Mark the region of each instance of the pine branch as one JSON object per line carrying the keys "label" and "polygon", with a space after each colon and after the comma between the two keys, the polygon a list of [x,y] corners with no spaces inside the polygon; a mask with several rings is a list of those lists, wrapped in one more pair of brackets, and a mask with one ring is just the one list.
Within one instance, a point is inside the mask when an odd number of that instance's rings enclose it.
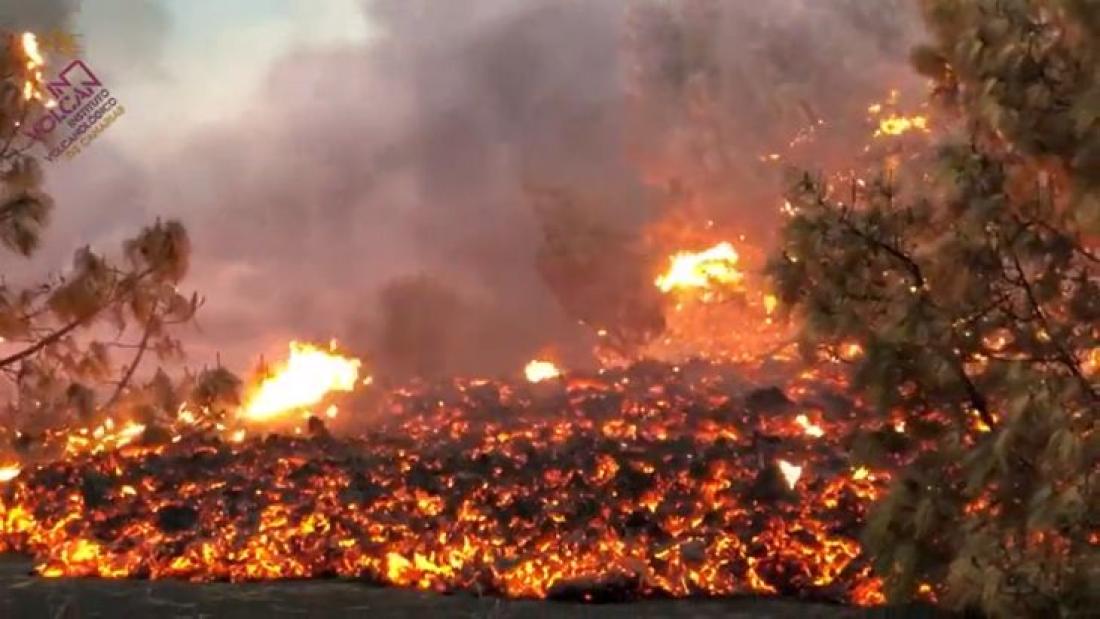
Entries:
{"label": "pine branch", "polygon": [[873,248],[883,251],[901,262],[913,280],[914,286],[918,289],[924,290],[926,281],[921,268],[912,258],[899,249],[865,232],[845,217],[839,219],[848,232],[854,235]]}
{"label": "pine branch", "polygon": [[1081,385],[1085,393],[1089,395],[1093,401],[1100,401],[1100,397],[1082,371],[1080,364],[1074,353],[1070,351],[1055,333],[1036,295],[1017,254],[1012,252],[1012,260],[1019,277],[1018,282],[1024,291],[1032,312],[1053,344],[1060,361],[1071,373]]}
{"label": "pine branch", "polygon": [[[116,296],[117,288],[111,292],[106,301],[89,313],[73,320],[64,326],[53,331],[27,348],[0,359],[0,369],[21,361],[39,352],[43,349],[59,341],[79,327],[91,321],[119,300]],[[151,267],[135,275],[134,282],[139,282],[154,271]]]}
{"label": "pine branch", "polygon": [[10,365],[23,360],[37,353],[43,349],[57,342],[77,328],[87,322],[97,314],[98,310],[89,316],[79,318],[72,321],[63,327],[54,331],[49,335],[41,339],[35,344],[27,348],[6,357],[0,360],[0,369],[3,369]]}
{"label": "pine branch", "polygon": [[116,403],[131,380],[145,353],[148,347],[149,340],[159,319],[156,314],[157,304],[155,301],[150,311],[150,317],[146,324],[142,337],[132,361],[121,378],[112,395],[104,405],[103,408],[108,409]]}

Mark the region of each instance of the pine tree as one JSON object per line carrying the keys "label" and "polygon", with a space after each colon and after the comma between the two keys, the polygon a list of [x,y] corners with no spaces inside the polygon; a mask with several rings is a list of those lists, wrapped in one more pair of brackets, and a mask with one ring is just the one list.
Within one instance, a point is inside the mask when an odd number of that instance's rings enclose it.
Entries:
{"label": "pine tree", "polygon": [[863,540],[894,600],[911,598],[921,582],[942,587],[943,601],[955,608],[979,608],[992,616],[1080,616],[1094,611],[1100,600],[1100,202],[1100,3],[1090,0],[924,0],[922,6],[933,40],[912,53],[915,69],[935,82],[933,94],[944,134],[939,143],[898,167],[885,165],[857,180],[824,179],[802,172],[791,183],[782,247],[769,266],[783,300],[803,321],[802,340],[807,349],[858,342],[865,353],[852,363],[852,383],[884,420],[856,443],[858,458],[903,464],[888,496],[870,516]]}
{"label": "pine tree", "polygon": [[[35,429],[77,421],[89,423],[109,409],[154,425],[161,416],[174,414],[180,401],[179,384],[173,383],[160,371],[148,385],[137,385],[140,365],[151,353],[163,360],[177,359],[182,352],[169,327],[190,321],[201,302],[197,295],[184,296],[176,289],[188,270],[191,247],[185,228],[177,221],[158,221],[124,242],[114,261],[88,247],[77,248],[69,271],[28,287],[19,287],[0,280],[0,337],[4,343],[0,361],[0,376],[8,401],[4,432],[20,431],[18,444],[26,448]],[[44,111],[46,97],[33,95],[46,68],[33,62],[20,34],[4,34],[0,56],[0,246],[23,259],[33,257],[55,209],[53,202],[43,188],[43,170],[34,153],[35,146],[19,129]],[[129,355],[119,363],[113,357],[118,353]]]}

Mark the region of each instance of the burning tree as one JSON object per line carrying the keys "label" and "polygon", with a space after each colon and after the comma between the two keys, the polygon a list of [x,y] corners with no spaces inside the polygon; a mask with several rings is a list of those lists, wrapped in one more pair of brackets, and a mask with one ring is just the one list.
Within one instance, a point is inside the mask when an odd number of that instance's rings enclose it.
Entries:
{"label": "burning tree", "polygon": [[[162,359],[178,358],[181,348],[168,327],[189,321],[201,303],[197,295],[183,296],[176,288],[188,270],[190,246],[185,228],[178,221],[156,222],[122,244],[122,260],[111,260],[86,246],[76,250],[70,271],[24,288],[6,281],[0,284],[0,380],[7,382],[9,429],[17,422],[40,427],[71,415],[87,423],[101,410],[126,405],[148,426],[160,411],[173,412],[178,403],[177,388],[162,372],[146,389],[134,388],[140,364],[150,351]],[[38,161],[31,151],[35,144],[21,133],[21,127],[56,105],[42,89],[44,63],[32,33],[6,37],[0,60],[0,211],[0,245],[24,258],[33,257],[55,207],[43,187],[43,174]],[[130,355],[121,365],[112,361],[112,352],[125,351]],[[30,434],[20,433],[20,445],[27,446]]]}
{"label": "burning tree", "polygon": [[891,422],[858,443],[864,457],[898,459],[910,464],[868,522],[864,538],[893,599],[910,597],[922,582],[945,582],[946,601],[954,607],[978,607],[995,616],[1067,616],[1096,604],[1100,575],[1100,277],[1097,244],[1100,220],[1100,8],[1095,3],[1066,0],[926,0],[922,6],[934,40],[913,52],[915,68],[933,80],[945,136],[934,152],[920,154],[898,168],[888,165],[868,180],[833,181],[802,173],[792,184],[781,251],[769,265],[785,303],[804,319],[802,338],[807,347],[858,343],[864,353],[852,361],[853,383]]}

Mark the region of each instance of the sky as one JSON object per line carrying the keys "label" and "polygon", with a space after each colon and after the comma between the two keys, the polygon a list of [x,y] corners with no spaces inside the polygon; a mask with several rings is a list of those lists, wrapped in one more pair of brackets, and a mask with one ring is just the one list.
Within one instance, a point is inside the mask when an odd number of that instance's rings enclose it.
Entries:
{"label": "sky", "polygon": [[356,0],[176,0],[97,0],[85,3],[76,14],[73,29],[86,47],[89,60],[113,80],[113,86],[127,106],[126,121],[112,129],[107,139],[124,149],[155,153],[157,144],[171,146],[179,136],[203,125],[232,122],[249,113],[257,89],[276,60],[297,50],[336,46],[369,41],[370,29],[362,3]]}

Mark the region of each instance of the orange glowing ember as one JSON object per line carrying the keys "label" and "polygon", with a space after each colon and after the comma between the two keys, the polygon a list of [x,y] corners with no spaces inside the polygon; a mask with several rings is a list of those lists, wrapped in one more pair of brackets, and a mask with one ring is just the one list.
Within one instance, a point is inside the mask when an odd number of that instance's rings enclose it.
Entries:
{"label": "orange glowing ember", "polygon": [[561,372],[555,364],[549,361],[533,360],[526,365],[524,372],[526,378],[529,382],[536,383],[560,376]]}
{"label": "orange glowing ember", "polygon": [[839,359],[850,362],[859,359],[864,353],[864,349],[859,343],[853,342],[848,342],[841,345],[839,352]]}
{"label": "orange glowing ember", "polygon": [[335,342],[328,352],[313,345],[291,341],[289,346],[290,356],[284,364],[269,376],[261,381],[254,390],[243,408],[242,414],[245,419],[253,421],[269,420],[285,413],[313,406],[321,402],[328,393],[336,391],[347,392],[353,390],[357,383],[361,362],[357,359],[342,356],[334,352]]}
{"label": "orange glowing ember", "polygon": [[767,294],[763,297],[763,301],[766,314],[770,316],[773,314],[778,306],[778,299],[775,295]]}
{"label": "orange glowing ember", "polygon": [[1088,376],[1100,375],[1100,347],[1097,347],[1090,350],[1085,353],[1082,365],[1083,372]]}
{"label": "orange glowing ember", "polygon": [[728,242],[723,242],[700,252],[679,252],[671,257],[668,270],[656,278],[655,285],[663,292],[667,293],[677,289],[707,289],[718,286],[737,286],[743,281],[743,273],[737,268],[740,257],[733,245]]}
{"label": "orange glowing ember", "polygon": [[801,414],[796,417],[795,421],[803,430],[807,436],[818,438],[824,436],[825,432],[821,426],[812,422],[806,414]]}

